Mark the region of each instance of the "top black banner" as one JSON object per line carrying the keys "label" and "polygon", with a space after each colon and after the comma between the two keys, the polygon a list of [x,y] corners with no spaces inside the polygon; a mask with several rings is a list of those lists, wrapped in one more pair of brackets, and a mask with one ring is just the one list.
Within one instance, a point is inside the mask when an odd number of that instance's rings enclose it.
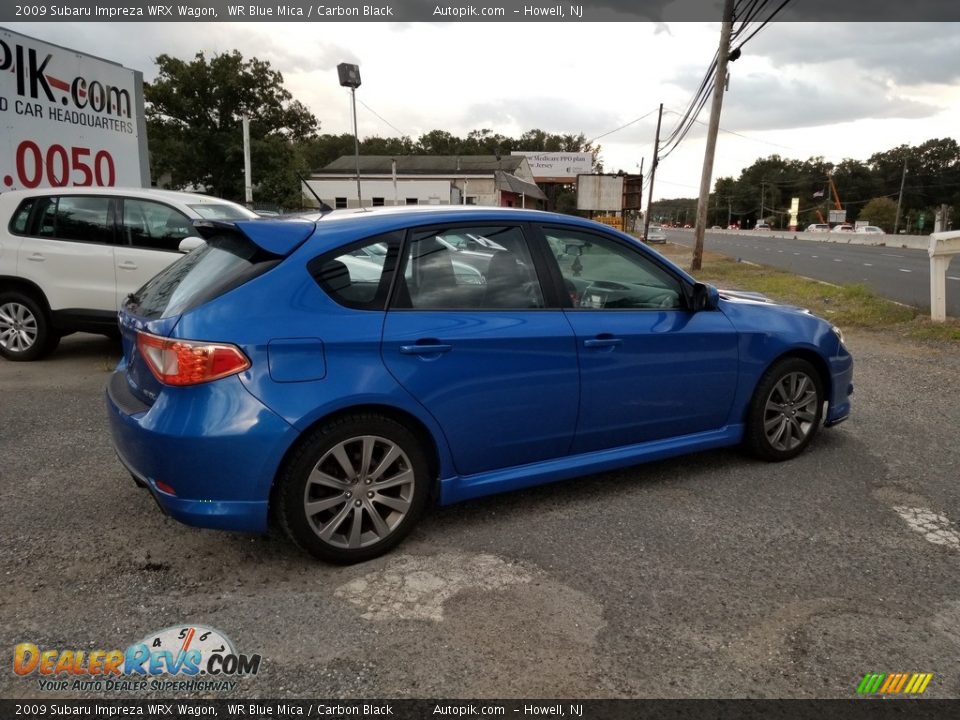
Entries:
{"label": "top black banner", "polygon": [[[341,0],[326,0],[329,4],[312,0],[289,0],[282,2],[223,0],[183,0],[174,4],[150,3],[140,0],[63,0],[27,2],[4,2],[0,8],[0,22],[400,22],[657,22],[720,21],[722,14],[723,0],[591,0],[585,4],[544,0],[495,0],[440,2],[429,0],[375,0],[370,4]],[[960,1],[947,0],[788,0],[774,22],[881,22],[960,21]],[[757,6],[752,0],[737,0],[735,13],[746,13]],[[767,0],[771,11],[783,4],[783,0]]]}

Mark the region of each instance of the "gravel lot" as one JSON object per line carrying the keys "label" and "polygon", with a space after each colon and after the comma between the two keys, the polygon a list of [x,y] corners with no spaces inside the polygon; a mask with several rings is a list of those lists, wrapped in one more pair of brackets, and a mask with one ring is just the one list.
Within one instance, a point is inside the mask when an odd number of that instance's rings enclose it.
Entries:
{"label": "gravel lot", "polygon": [[[850,697],[865,672],[934,672],[927,697],[960,697],[960,438],[960,357],[955,348],[920,346],[878,335],[856,334],[847,340],[857,361],[852,420],[821,435],[807,453],[788,464],[764,465],[733,451],[712,452],[432,511],[404,544],[389,556],[347,569],[316,563],[278,535],[260,537],[190,529],[162,516],[146,492],[136,488],[110,449],[102,391],[117,354],[113,343],[92,336],[74,335],[47,361],[31,364],[0,363],[0,479],[4,527],[0,558],[6,588],[0,597],[0,648],[31,641],[43,648],[122,648],[155,630],[182,623],[204,623],[226,632],[241,652],[264,655],[260,675],[240,681],[232,697]],[[15,678],[8,665],[0,680],[2,697],[72,697],[38,689],[36,677]]]}

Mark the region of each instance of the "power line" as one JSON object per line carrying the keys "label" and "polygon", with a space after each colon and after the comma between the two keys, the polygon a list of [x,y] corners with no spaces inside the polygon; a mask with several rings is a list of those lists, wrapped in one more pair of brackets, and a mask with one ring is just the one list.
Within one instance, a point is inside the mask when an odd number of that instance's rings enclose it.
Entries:
{"label": "power line", "polygon": [[380,115],[374,110],[361,100],[356,100],[360,104],[375,116],[398,133],[403,137],[412,137],[408,134],[399,129]]}
{"label": "power line", "polygon": [[597,140],[624,129],[648,117],[657,111],[657,107],[653,109],[643,115],[628,122],[614,129],[597,136],[587,141],[587,144],[591,144]]}

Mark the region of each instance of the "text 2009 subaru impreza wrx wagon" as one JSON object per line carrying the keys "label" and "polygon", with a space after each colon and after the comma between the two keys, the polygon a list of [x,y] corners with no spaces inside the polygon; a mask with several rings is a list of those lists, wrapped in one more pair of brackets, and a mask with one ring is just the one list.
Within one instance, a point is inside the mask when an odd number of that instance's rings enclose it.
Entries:
{"label": "text 2009 subaru impreza wrx wagon", "polygon": [[114,441],[121,460],[172,517],[195,526],[263,532],[271,513],[296,543],[319,557],[345,562],[372,558],[393,546],[408,532],[432,496],[443,504],[690,452],[741,443],[766,460],[785,460],[802,452],[822,424],[835,425],[849,414],[853,363],[838,329],[805,311],[707,287],[632,238],[589,221],[537,211],[451,208],[335,212],[312,219],[243,221],[202,227],[208,243],[173,264],[128,299],[120,314],[125,355],[108,385],[108,403]]}

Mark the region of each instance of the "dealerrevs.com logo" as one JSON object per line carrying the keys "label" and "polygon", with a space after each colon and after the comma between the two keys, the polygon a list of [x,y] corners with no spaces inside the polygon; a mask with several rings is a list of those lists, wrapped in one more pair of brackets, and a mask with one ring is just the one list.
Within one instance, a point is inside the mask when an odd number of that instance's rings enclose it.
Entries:
{"label": "dealerrevs.com logo", "polygon": [[200,625],[171,626],[150,635],[122,650],[43,649],[32,643],[20,643],[14,647],[13,670],[15,674],[24,677],[36,676],[39,689],[52,691],[122,692],[151,691],[233,691],[241,677],[256,675],[260,670],[261,654],[238,654],[229,638],[218,630]]}

